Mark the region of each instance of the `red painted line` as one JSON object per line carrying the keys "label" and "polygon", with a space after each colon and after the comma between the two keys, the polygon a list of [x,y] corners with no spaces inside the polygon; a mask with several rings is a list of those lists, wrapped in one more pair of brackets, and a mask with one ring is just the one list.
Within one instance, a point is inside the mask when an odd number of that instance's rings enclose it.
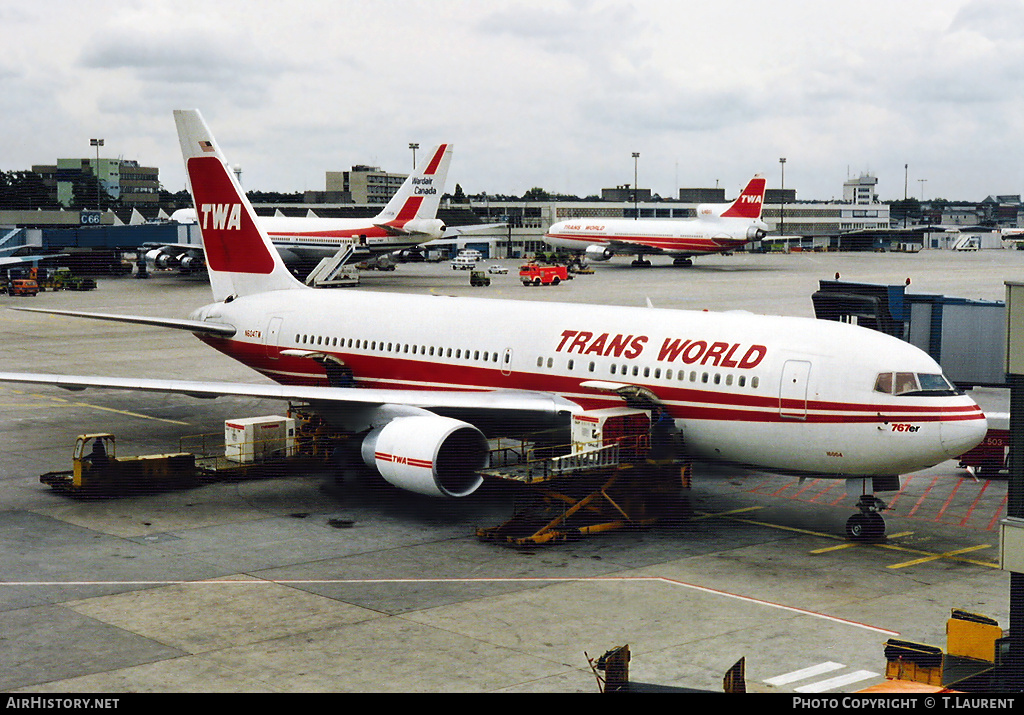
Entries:
{"label": "red painted line", "polygon": [[794,499],[799,498],[802,494],[813,486],[818,485],[821,480],[817,479],[811,480],[805,480],[805,485],[796,492],[793,496]]}
{"label": "red painted line", "polygon": [[977,495],[969,507],[965,516],[960,523],[961,526],[966,525],[980,501],[982,497],[987,490],[991,483],[989,480],[985,480]]}
{"label": "red painted line", "polygon": [[938,476],[933,477],[930,485],[925,490],[911,509],[908,514],[908,516],[913,516],[923,503],[939,480]]}
{"label": "red painted line", "polygon": [[963,483],[963,480],[958,480],[954,485],[949,495],[943,503],[935,517],[936,522],[940,521],[951,504]]}
{"label": "red painted line", "polygon": [[1008,492],[1004,497],[999,507],[986,528],[989,531],[995,530],[1002,519],[1008,502]]}

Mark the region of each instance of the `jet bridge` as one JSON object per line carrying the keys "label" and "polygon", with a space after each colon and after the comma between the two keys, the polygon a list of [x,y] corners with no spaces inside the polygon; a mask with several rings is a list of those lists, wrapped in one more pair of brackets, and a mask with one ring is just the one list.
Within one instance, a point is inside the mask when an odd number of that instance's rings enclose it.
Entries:
{"label": "jet bridge", "polygon": [[828,280],[822,280],[812,298],[816,318],[857,324],[897,337],[922,349],[936,360],[951,381],[961,387],[1005,385],[1005,303],[1001,301],[984,301],[938,295],[907,293],[907,285],[884,285]]}

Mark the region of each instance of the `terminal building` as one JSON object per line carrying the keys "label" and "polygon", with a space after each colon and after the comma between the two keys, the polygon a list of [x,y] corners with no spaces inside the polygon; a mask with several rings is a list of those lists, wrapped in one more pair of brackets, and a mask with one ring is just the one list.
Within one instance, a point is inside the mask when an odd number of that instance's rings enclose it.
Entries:
{"label": "terminal building", "polygon": [[[909,250],[959,248],[971,242],[978,247],[1001,247],[998,233],[991,228],[1016,227],[1024,220],[1024,206],[1019,195],[993,195],[980,202],[880,202],[877,193],[878,178],[866,173],[844,182],[842,201],[798,201],[796,189],[767,189],[761,218],[770,228],[768,238],[741,250]],[[183,227],[170,225],[170,216],[160,206],[159,170],[126,159],[93,159],[59,159],[55,165],[34,166],[55,203],[68,206],[83,176],[97,175],[104,195],[119,202],[115,209],[36,211],[0,209],[0,249],[23,245],[43,249],[104,244],[127,251],[146,242],[198,242],[198,235],[179,236]],[[726,203],[734,199],[722,188],[680,188],[676,197],[664,200],[649,189],[626,184],[601,190],[601,198],[540,200],[514,199],[485,195],[443,199],[438,217],[451,227],[475,223],[504,224],[499,228],[465,233],[457,246],[473,248],[490,258],[519,258],[547,249],[543,234],[554,223],[573,218],[632,218],[676,220],[694,218],[700,203]],[[349,171],[325,172],[325,191],[307,191],[293,203],[255,204],[259,215],[362,217],[374,216],[409,175],[389,172],[377,166],[356,164]],[[153,235],[158,224],[166,224],[167,239]],[[87,233],[93,227],[109,227],[104,237]],[[986,234],[966,236],[983,224],[989,227]],[[89,197],[78,197],[78,205],[95,206]],[[75,232],[63,235],[49,231],[61,227]],[[147,231],[118,230],[146,224]],[[29,235],[17,229],[36,229]]]}
{"label": "terminal building", "polygon": [[[155,167],[145,167],[133,160],[100,158],[72,159],[57,159],[56,165],[34,165],[31,170],[41,177],[50,194],[50,199],[65,207],[70,207],[74,202],[75,186],[81,186],[81,179],[85,177],[96,177],[107,200],[119,201],[122,205],[141,208],[157,207],[160,199],[159,169]],[[92,197],[77,197],[87,204]]]}

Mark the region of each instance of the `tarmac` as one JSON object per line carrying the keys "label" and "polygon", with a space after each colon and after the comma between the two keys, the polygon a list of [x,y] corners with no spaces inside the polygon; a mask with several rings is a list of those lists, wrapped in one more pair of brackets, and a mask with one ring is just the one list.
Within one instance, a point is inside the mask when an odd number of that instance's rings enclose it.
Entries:
{"label": "tarmac", "polygon": [[[222,432],[224,419],[281,413],[277,402],[0,386],[0,691],[11,694],[423,692],[427,693],[596,693],[600,686],[589,660],[628,643],[630,680],[638,686],[722,693],[725,672],[743,659],[748,693],[850,693],[885,681],[884,641],[896,638],[945,647],[945,623],[953,607],[986,615],[1008,627],[1008,574],[998,568],[999,521],[1006,509],[1006,477],[975,480],[953,460],[905,477],[903,491],[888,496],[888,538],[879,544],[850,543],[842,528],[854,505],[842,482],[797,479],[712,465],[695,465],[690,515],[640,530],[616,531],[543,547],[518,549],[478,540],[475,529],[499,524],[512,514],[516,497],[506,484],[489,484],[466,500],[439,500],[382,487],[373,481],[324,471],[267,479],[221,482],[165,493],[95,500],[68,498],[39,483],[40,473],[69,467],[76,434],[114,432],[120,455],[177,451],[181,436]],[[1024,252],[995,250],[970,253],[927,251],[916,254],[743,254],[697,259],[693,268],[673,268],[666,259],[644,270],[621,258],[556,287],[525,288],[517,281],[515,259],[495,261],[512,268],[487,287],[469,287],[469,275],[443,264],[403,264],[391,273],[363,273],[361,289],[420,293],[812,315],[811,295],[824,278],[900,285],[911,278],[911,291],[1002,301],[1005,282],[1024,279]],[[263,378],[178,331],[0,310],[0,370],[259,382]],[[34,298],[0,296],[0,307],[28,306],[181,317],[211,299],[206,279],[160,272],[148,280],[101,277],[96,291],[43,293]],[[993,389],[977,393],[985,409],[1005,410],[1005,394]]]}

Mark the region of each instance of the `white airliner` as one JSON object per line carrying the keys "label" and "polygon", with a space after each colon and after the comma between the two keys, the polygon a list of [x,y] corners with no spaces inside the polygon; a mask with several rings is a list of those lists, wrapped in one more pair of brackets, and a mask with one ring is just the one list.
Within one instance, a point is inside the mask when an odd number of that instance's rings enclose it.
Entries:
{"label": "white airliner", "polygon": [[585,218],[566,220],[552,225],[545,236],[547,242],[555,247],[583,252],[589,260],[605,261],[617,254],[636,254],[635,266],[650,266],[644,255],[668,255],[674,257],[674,265],[690,266],[692,256],[727,252],[764,237],[769,229],[761,220],[766,181],[761,175],[755,175],[737,199],[730,204],[699,204],[696,219],[615,219]]}
{"label": "white airliner", "polygon": [[[370,218],[326,218],[313,216],[293,217],[279,215],[257,218],[259,225],[265,229],[290,269],[297,274],[305,275],[323,259],[333,257],[341,248],[350,246],[358,253],[380,254],[414,247],[432,241],[455,237],[467,232],[491,228],[499,224],[487,224],[447,227],[437,214],[453,152],[451,144],[440,144],[431,150],[378,214]],[[189,244],[164,244],[152,248],[147,254],[148,263],[157,268],[178,268],[187,272],[205,267],[205,260],[200,246]],[[199,217],[194,209],[182,209],[173,214],[171,219],[183,223],[195,223]],[[224,155],[211,138],[211,144],[205,148],[208,153]]]}
{"label": "white airliner", "polygon": [[[887,478],[934,465],[971,449],[986,435],[986,419],[980,408],[945,379],[938,364],[923,351],[882,333],[843,323],[802,318],[523,301],[309,289],[288,272],[221,154],[204,151],[213,137],[196,111],[175,111],[180,140],[200,216],[214,300],[184,320],[54,311],[49,312],[190,330],[205,343],[273,379],[277,384],[221,383],[140,378],[0,373],[0,381],[54,385],[72,390],[94,387],[184,394],[199,397],[234,395],[306,402],[336,424],[363,435],[362,459],[395,486],[430,495],[460,497],[477,490],[487,459],[487,436],[512,433],[518,426],[567,426],[572,414],[638,400],[671,414],[694,458],[751,465],[768,470],[843,479]],[[863,500],[849,530],[852,536],[885,529],[872,502]]]}

